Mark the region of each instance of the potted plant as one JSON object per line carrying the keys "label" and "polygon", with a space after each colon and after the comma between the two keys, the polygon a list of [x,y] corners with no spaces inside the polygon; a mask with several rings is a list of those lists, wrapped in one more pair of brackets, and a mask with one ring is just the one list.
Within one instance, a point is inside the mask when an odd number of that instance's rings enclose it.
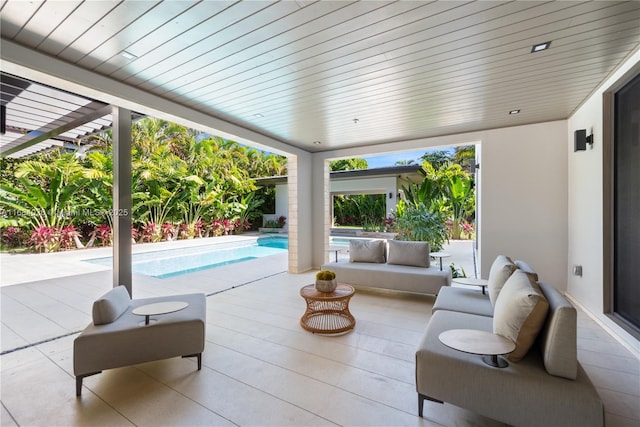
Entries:
{"label": "potted plant", "polygon": [[337,285],[336,276],[334,272],[329,270],[320,270],[316,275],[315,287],[317,291],[322,292],[328,293],[332,292],[336,289]]}

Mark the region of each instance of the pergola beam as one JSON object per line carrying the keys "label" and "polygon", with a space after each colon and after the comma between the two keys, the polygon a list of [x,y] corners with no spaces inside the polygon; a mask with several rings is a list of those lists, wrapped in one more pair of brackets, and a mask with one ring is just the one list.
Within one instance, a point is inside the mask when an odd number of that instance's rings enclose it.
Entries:
{"label": "pergola beam", "polygon": [[[2,150],[1,156],[5,157],[30,147],[36,144],[56,137],[66,132],[86,124],[90,122],[105,116],[111,114],[112,110],[111,105],[105,105],[100,103],[103,106],[95,110],[56,128],[42,133],[32,138],[28,134],[16,145],[10,148]],[[86,106],[74,111],[77,112],[82,112],[86,107]]]}

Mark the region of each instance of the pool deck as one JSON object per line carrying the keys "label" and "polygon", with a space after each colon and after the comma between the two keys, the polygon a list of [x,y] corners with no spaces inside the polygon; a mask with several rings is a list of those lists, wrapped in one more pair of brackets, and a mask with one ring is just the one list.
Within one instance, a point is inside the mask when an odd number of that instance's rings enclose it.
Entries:
{"label": "pool deck", "polygon": [[[50,253],[32,254],[12,254],[4,253],[0,254],[0,287],[18,284],[88,273],[94,273],[104,271],[111,271],[111,267],[85,262],[89,259],[107,257],[112,256],[112,247],[93,247],[91,248]],[[153,243],[139,243],[132,246],[132,254],[144,253],[163,250],[193,247],[227,243],[236,243],[255,239],[259,235],[253,232],[244,234],[186,240],[168,241]]]}

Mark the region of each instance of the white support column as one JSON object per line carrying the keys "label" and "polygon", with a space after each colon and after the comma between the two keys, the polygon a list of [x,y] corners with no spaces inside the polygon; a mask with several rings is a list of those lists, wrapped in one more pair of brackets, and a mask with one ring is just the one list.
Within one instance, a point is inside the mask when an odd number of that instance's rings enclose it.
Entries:
{"label": "white support column", "polygon": [[130,296],[132,296],[131,225],[132,227],[131,210],[132,206],[131,187],[132,175],[131,156],[132,123],[130,110],[114,106],[112,111],[113,123],[113,242],[113,286],[125,285]]}

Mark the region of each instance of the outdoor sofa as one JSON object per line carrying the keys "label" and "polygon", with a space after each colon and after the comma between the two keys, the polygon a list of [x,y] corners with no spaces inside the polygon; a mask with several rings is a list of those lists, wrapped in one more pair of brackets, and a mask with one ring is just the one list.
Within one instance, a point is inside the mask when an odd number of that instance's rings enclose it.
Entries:
{"label": "outdoor sofa", "polygon": [[[536,281],[537,276],[529,269],[521,269],[507,257],[499,256],[493,263],[488,280],[488,297],[477,290],[447,287],[437,298],[433,308],[433,314],[418,347],[415,370],[419,409],[418,414],[423,416],[424,399],[441,403],[446,402],[514,426],[604,426],[604,413],[603,404],[595,388],[577,359],[577,312],[567,299],[550,284]],[[447,346],[440,339],[440,334],[455,329],[468,329],[486,331],[503,335],[516,343],[516,349],[506,357],[510,362],[504,369],[487,365],[480,355],[463,352]]]}
{"label": "outdoor sofa", "polygon": [[321,269],[334,271],[338,282],[359,286],[433,295],[438,294],[441,288],[451,285],[451,273],[449,269],[441,270],[436,266],[431,266],[430,259],[430,248],[428,242],[414,242],[391,240],[359,240],[351,239],[349,249],[349,261],[344,260],[323,264]]}
{"label": "outdoor sofa", "polygon": [[[201,355],[204,349],[206,314],[206,299],[204,294],[187,294],[131,300],[125,286],[117,286],[94,302],[92,312],[93,320],[74,341],[73,363],[76,380],[76,395],[81,396],[83,377],[100,373],[102,370],[116,368],[173,357],[197,357],[197,369],[201,369]],[[137,307],[169,301],[189,303],[187,307],[179,311],[153,316],[153,321],[145,326],[145,317],[131,313]]]}

